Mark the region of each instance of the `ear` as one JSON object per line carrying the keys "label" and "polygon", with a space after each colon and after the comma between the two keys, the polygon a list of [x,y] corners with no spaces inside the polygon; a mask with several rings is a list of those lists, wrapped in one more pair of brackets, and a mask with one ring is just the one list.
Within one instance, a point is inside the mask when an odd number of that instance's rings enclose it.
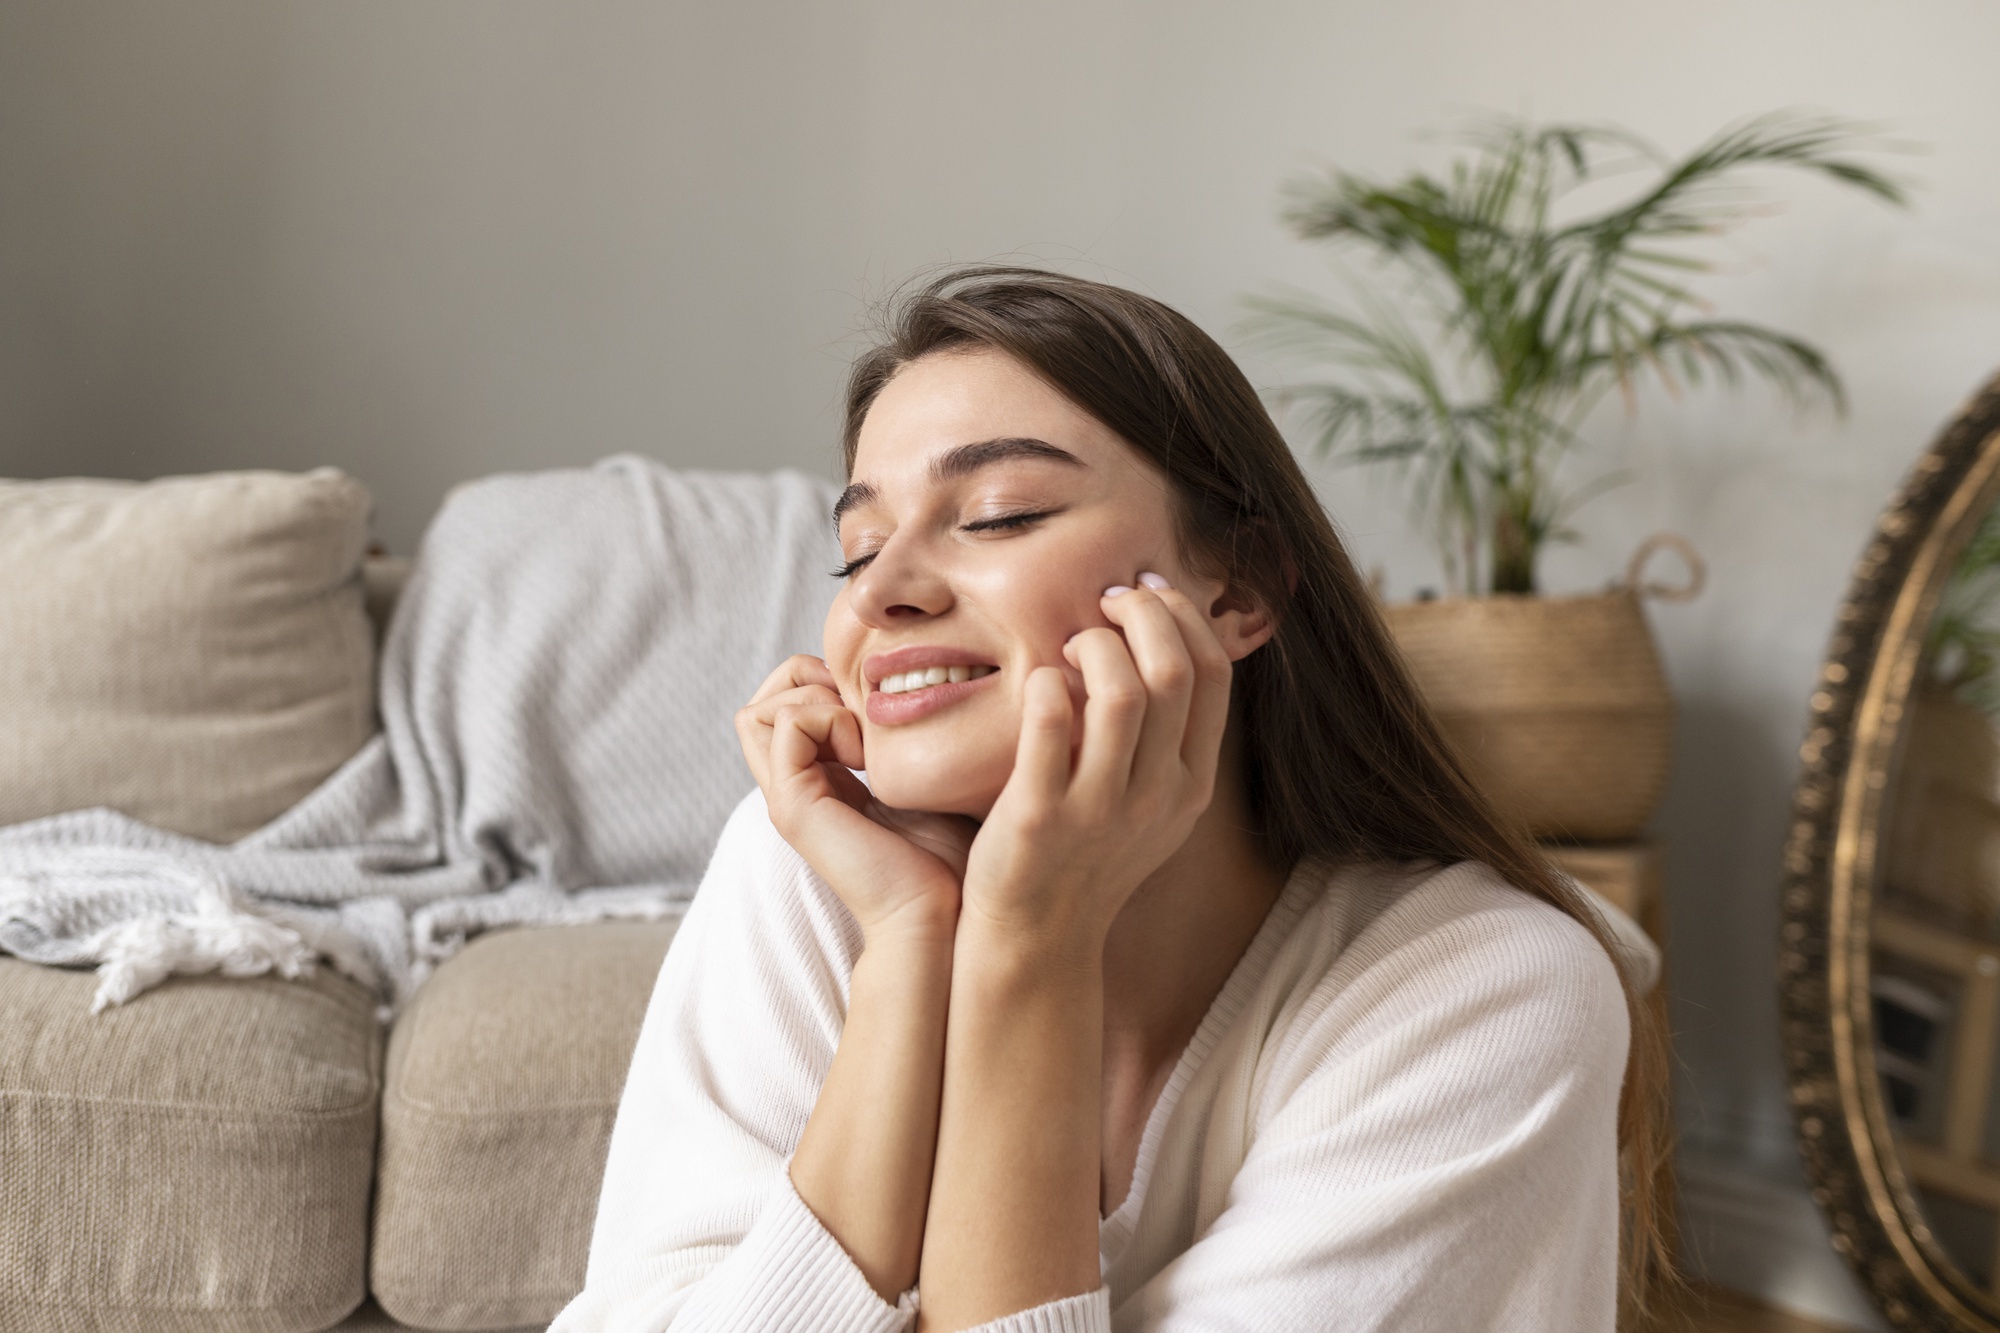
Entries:
{"label": "ear", "polygon": [[1213,598],[1207,612],[1211,628],[1232,662],[1240,661],[1268,642],[1275,632],[1276,619],[1262,602],[1246,589],[1233,583],[1224,585],[1220,594]]}

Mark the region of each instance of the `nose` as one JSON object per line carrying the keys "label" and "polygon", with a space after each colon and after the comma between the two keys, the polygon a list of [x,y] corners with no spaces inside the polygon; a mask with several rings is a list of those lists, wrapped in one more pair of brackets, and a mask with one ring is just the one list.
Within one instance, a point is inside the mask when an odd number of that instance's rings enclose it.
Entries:
{"label": "nose", "polygon": [[934,561],[924,559],[917,543],[900,534],[892,536],[849,585],[849,603],[857,617],[873,628],[904,628],[919,619],[941,615],[953,605],[952,591]]}

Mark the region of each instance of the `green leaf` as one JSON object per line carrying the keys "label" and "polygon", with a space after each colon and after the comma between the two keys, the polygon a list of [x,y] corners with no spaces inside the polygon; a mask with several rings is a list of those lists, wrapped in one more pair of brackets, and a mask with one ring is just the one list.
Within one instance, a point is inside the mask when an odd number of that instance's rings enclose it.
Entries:
{"label": "green leaf", "polygon": [[[1714,267],[1701,247],[1722,228],[1752,220],[1754,199],[1740,180],[1749,168],[1802,171],[1900,206],[1907,188],[1855,154],[1872,150],[1866,128],[1824,116],[1778,113],[1729,125],[1684,157],[1672,158],[1620,127],[1488,119],[1463,127],[1460,152],[1442,173],[1414,172],[1387,184],[1337,170],[1289,184],[1283,216],[1299,236],[1372,256],[1386,282],[1358,286],[1343,306],[1297,292],[1250,300],[1252,333],[1269,348],[1314,369],[1308,383],[1279,397],[1305,420],[1310,447],[1340,462],[1392,465],[1447,564],[1470,580],[1503,564],[1495,544],[1504,528],[1510,580],[1531,579],[1534,551],[1566,532],[1562,517],[1600,491],[1592,486],[1564,492],[1558,478],[1560,459],[1577,444],[1574,426],[1605,393],[1618,390],[1631,402],[1640,381],[1655,380],[1673,392],[1762,381],[1801,409],[1823,403],[1845,410],[1844,387],[1826,355],[1796,335],[1708,315],[1692,284]],[[1562,203],[1576,188],[1639,172],[1645,180],[1620,203],[1557,221]],[[1530,565],[1524,576],[1517,557],[1524,540]]]}

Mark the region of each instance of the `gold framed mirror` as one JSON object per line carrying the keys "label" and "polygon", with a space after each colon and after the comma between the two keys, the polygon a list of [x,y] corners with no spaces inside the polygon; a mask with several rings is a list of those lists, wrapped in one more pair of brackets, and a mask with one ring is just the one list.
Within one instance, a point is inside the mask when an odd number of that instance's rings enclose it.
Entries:
{"label": "gold framed mirror", "polygon": [[1914,467],[1883,515],[1852,576],[1813,695],[1786,852],[1779,976],[1789,1092],[1808,1178],[1841,1252],[1894,1328],[2000,1331],[2000,823],[2000,376],[1977,394]]}

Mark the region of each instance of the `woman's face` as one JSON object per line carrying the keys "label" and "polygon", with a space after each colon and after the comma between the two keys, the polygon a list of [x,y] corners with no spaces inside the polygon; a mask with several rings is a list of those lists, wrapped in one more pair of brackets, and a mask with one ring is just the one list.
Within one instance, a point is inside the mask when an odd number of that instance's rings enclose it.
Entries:
{"label": "woman's face", "polygon": [[1158,572],[1204,607],[1217,603],[1223,585],[1192,576],[1180,562],[1166,479],[1115,434],[1003,352],[969,350],[934,353],[905,366],[882,388],[860,431],[851,481],[836,510],[843,558],[852,570],[825,621],[824,656],[848,706],[861,717],[867,770],[875,796],[894,807],[985,816],[1011,772],[1019,729],[1022,687],[1033,667],[1062,667],[1080,700],[1081,678],[1062,657],[1065,641],[1084,628],[1107,625],[1099,601],[1108,586],[1133,585],[1141,571]]}

